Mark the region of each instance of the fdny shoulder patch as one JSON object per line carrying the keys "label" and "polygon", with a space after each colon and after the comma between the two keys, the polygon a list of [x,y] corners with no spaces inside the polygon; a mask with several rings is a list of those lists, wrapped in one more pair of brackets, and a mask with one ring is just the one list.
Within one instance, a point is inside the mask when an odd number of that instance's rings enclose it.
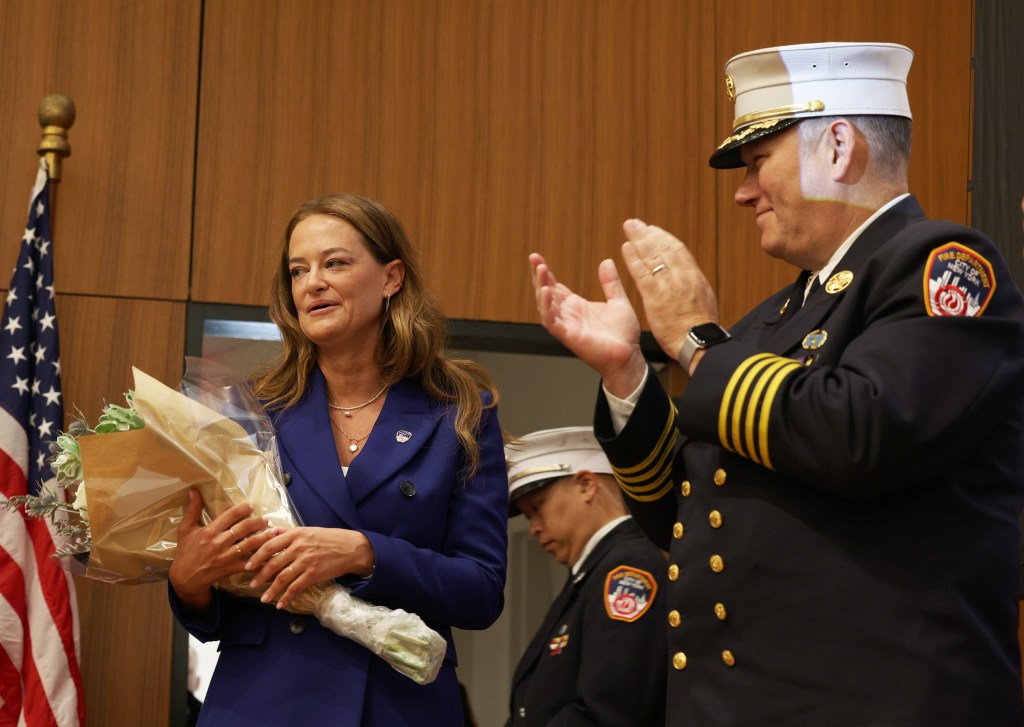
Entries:
{"label": "fdny shoulder patch", "polygon": [[657,589],[657,583],[652,574],[646,571],[622,565],[613,569],[606,578],[604,591],[605,605],[608,616],[614,620],[633,622],[640,618],[649,608],[654,599]]}
{"label": "fdny shoulder patch", "polygon": [[950,242],[933,250],[930,254],[926,263],[923,284],[926,310],[930,316],[980,316],[990,301],[996,286],[993,268],[989,261],[975,251],[956,242]]}

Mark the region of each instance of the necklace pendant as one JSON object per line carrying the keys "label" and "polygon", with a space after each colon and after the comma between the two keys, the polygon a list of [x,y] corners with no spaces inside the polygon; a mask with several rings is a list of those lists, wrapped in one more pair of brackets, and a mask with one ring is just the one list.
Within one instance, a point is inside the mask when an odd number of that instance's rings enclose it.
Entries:
{"label": "necklace pendant", "polygon": [[343,411],[344,416],[349,418],[353,417],[352,416],[351,412],[347,411]]}
{"label": "necklace pendant", "polygon": [[353,442],[353,443],[350,444],[348,448],[350,452],[354,453],[356,452],[358,448],[357,444]]}

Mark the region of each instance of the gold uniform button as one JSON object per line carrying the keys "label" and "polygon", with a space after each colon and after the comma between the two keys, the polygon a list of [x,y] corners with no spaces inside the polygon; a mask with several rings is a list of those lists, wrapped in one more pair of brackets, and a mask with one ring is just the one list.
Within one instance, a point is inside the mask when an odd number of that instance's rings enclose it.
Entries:
{"label": "gold uniform button", "polygon": [[715,471],[713,478],[714,484],[717,486],[721,486],[726,483],[727,475],[726,471],[720,468]]}
{"label": "gold uniform button", "polygon": [[676,628],[680,626],[681,622],[681,616],[677,610],[673,610],[668,613],[668,622],[671,627]]}
{"label": "gold uniform button", "polygon": [[691,483],[687,480],[682,482],[680,487],[682,496],[689,497],[691,493]]}
{"label": "gold uniform button", "polygon": [[730,650],[723,650],[721,656],[723,661],[727,666],[731,667],[735,666],[735,658]]}
{"label": "gold uniform button", "polygon": [[684,532],[684,527],[680,522],[676,522],[673,527],[673,537],[676,539],[682,539]]}
{"label": "gold uniform button", "polygon": [[721,513],[716,510],[712,510],[709,514],[709,522],[713,528],[720,528],[723,522]]}
{"label": "gold uniform button", "polygon": [[684,670],[687,665],[687,659],[686,655],[682,652],[678,652],[673,655],[672,661],[673,667],[677,670]]}
{"label": "gold uniform button", "polygon": [[678,580],[679,574],[679,567],[675,564],[671,564],[668,569],[668,577],[670,581],[674,581]]}
{"label": "gold uniform button", "polygon": [[718,573],[722,572],[724,569],[724,561],[722,557],[718,555],[713,555],[709,560],[710,567],[713,572]]}
{"label": "gold uniform button", "polygon": [[715,604],[714,608],[714,612],[717,619],[722,621],[726,620],[727,616],[727,611],[724,605],[720,602]]}

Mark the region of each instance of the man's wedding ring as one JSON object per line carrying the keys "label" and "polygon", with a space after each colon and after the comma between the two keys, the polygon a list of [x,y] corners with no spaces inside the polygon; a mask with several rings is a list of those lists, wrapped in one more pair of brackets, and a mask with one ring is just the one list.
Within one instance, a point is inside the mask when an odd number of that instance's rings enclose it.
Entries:
{"label": "man's wedding ring", "polygon": [[655,275],[660,272],[665,270],[668,267],[663,263],[654,267],[651,271],[651,276]]}
{"label": "man's wedding ring", "polygon": [[233,526],[229,526],[228,530],[235,541],[239,541],[240,540],[233,530]]}

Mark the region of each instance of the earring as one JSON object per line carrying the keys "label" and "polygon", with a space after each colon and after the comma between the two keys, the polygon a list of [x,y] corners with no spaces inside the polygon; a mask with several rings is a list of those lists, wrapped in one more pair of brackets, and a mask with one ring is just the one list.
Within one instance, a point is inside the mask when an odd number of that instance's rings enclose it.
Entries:
{"label": "earring", "polygon": [[391,293],[388,293],[385,304],[385,309],[386,313],[388,313],[390,308],[390,305]]}

